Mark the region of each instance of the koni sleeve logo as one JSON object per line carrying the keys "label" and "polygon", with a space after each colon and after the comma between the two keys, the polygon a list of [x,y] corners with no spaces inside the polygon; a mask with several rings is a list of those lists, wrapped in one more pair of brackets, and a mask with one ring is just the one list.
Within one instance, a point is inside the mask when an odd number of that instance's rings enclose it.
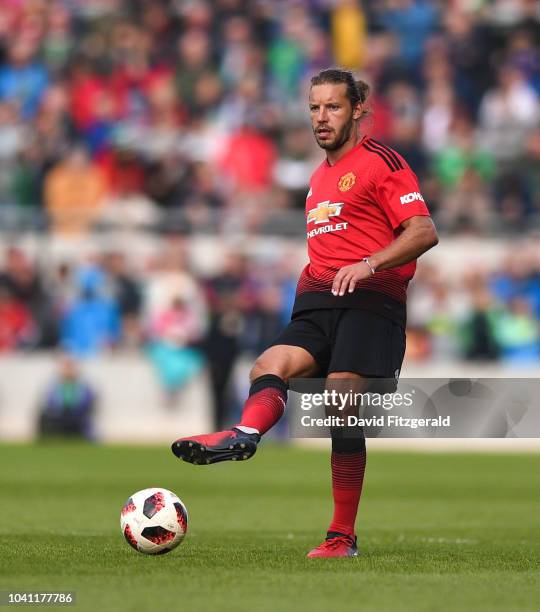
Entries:
{"label": "koni sleeve logo", "polygon": [[401,196],[400,197],[400,201],[402,205],[410,203],[416,201],[422,201],[423,203],[424,199],[423,196],[418,192],[412,192],[405,195]]}

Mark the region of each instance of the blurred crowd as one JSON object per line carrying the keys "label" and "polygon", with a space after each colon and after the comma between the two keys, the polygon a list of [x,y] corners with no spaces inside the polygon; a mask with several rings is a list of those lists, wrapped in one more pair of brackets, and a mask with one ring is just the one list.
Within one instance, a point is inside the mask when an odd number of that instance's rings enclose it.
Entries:
{"label": "blurred crowd", "polygon": [[232,400],[227,394],[229,381],[238,357],[249,354],[253,358],[265,349],[289,319],[297,281],[297,271],[292,269],[290,253],[284,252],[274,256],[248,257],[240,251],[232,250],[221,259],[220,266],[213,275],[202,276],[193,272],[189,256],[189,242],[182,238],[171,238],[159,253],[136,260],[114,250],[98,252],[91,256],[65,260],[48,260],[41,256],[39,262],[16,245],[8,248],[0,265],[0,356],[19,352],[56,349],[79,359],[122,352],[144,354],[154,367],[163,392],[165,403],[174,407],[179,392],[185,384],[204,368],[208,371],[216,404],[216,411],[221,419]]}
{"label": "blurred crowd", "polygon": [[466,360],[488,362],[500,361],[512,366],[526,366],[537,363],[540,359],[540,254],[537,235],[534,239],[515,244],[498,265],[470,266],[456,276],[451,271],[425,264],[419,266],[418,272],[409,289],[407,343],[408,359],[413,360]]}
{"label": "blurred crowd", "polygon": [[[237,357],[246,353],[255,356],[264,350],[289,320],[298,276],[297,262],[291,248],[249,254],[233,247],[217,258],[211,274],[198,271],[190,239],[174,237],[165,241],[159,253],[135,258],[112,248],[89,256],[68,259],[34,258],[16,245],[8,248],[0,265],[0,353],[58,348],[83,358],[116,351],[144,351],[155,366],[164,387],[172,395],[205,364],[212,369],[213,380],[227,379]],[[540,254],[536,239],[515,244],[499,265],[469,266],[459,275],[421,261],[408,294],[408,358],[412,360],[439,359],[530,361],[540,359]]]}
{"label": "blurred crowd", "polygon": [[351,69],[372,85],[371,113],[363,129],[400,151],[420,177],[423,191],[441,230],[451,232],[519,231],[540,225],[540,3],[536,0],[168,0],[2,0],[0,14],[0,225],[4,232],[28,230],[70,234],[119,228],[127,230],[303,233],[302,212],[309,176],[322,154],[315,147],[307,119],[306,98],[310,75],[334,63]]}

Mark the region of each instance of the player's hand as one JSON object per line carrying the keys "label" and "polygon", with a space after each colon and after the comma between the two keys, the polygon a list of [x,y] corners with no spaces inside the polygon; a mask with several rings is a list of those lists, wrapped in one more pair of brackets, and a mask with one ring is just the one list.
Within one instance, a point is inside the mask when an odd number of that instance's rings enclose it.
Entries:
{"label": "player's hand", "polygon": [[366,262],[362,261],[361,262],[341,268],[337,273],[333,281],[332,292],[334,296],[343,296],[347,291],[351,294],[354,290],[357,282],[368,278],[372,276],[372,272],[369,266]]}

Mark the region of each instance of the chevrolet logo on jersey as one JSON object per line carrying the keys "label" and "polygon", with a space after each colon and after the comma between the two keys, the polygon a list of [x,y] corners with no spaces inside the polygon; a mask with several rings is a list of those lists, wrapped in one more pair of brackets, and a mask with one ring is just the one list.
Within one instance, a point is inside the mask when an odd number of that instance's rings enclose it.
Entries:
{"label": "chevrolet logo on jersey", "polygon": [[307,218],[307,223],[315,222],[315,224],[328,223],[330,217],[339,216],[344,205],[343,203],[332,203],[328,201],[317,203],[317,207],[308,211]]}

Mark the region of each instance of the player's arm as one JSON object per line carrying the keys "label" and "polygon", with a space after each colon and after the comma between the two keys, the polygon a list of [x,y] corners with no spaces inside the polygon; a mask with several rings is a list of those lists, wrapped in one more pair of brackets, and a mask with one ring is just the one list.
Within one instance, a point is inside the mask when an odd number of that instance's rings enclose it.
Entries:
{"label": "player's arm", "polygon": [[397,171],[381,161],[373,185],[373,198],[384,212],[393,230],[400,230],[398,237],[387,246],[379,251],[370,255],[367,262],[363,261],[340,269],[334,279],[332,291],[335,295],[344,295],[346,291],[352,292],[357,282],[368,278],[377,271],[392,268],[409,263],[438,243],[438,236],[421,193],[417,177],[402,158],[399,164],[403,167]]}
{"label": "player's arm", "polygon": [[369,256],[369,262],[374,270],[382,270],[395,267],[406,264],[416,259],[421,255],[438,244],[439,240],[436,230],[431,218],[427,216],[414,216],[402,222],[401,226],[404,230],[392,243],[382,250]]}
{"label": "player's arm", "polygon": [[333,295],[343,295],[348,291],[354,291],[356,283],[372,276],[373,272],[391,268],[406,264],[414,260],[437,244],[439,240],[434,224],[429,216],[414,216],[401,222],[402,232],[390,245],[370,256],[368,262],[364,261],[341,268],[335,276],[332,289]]}

